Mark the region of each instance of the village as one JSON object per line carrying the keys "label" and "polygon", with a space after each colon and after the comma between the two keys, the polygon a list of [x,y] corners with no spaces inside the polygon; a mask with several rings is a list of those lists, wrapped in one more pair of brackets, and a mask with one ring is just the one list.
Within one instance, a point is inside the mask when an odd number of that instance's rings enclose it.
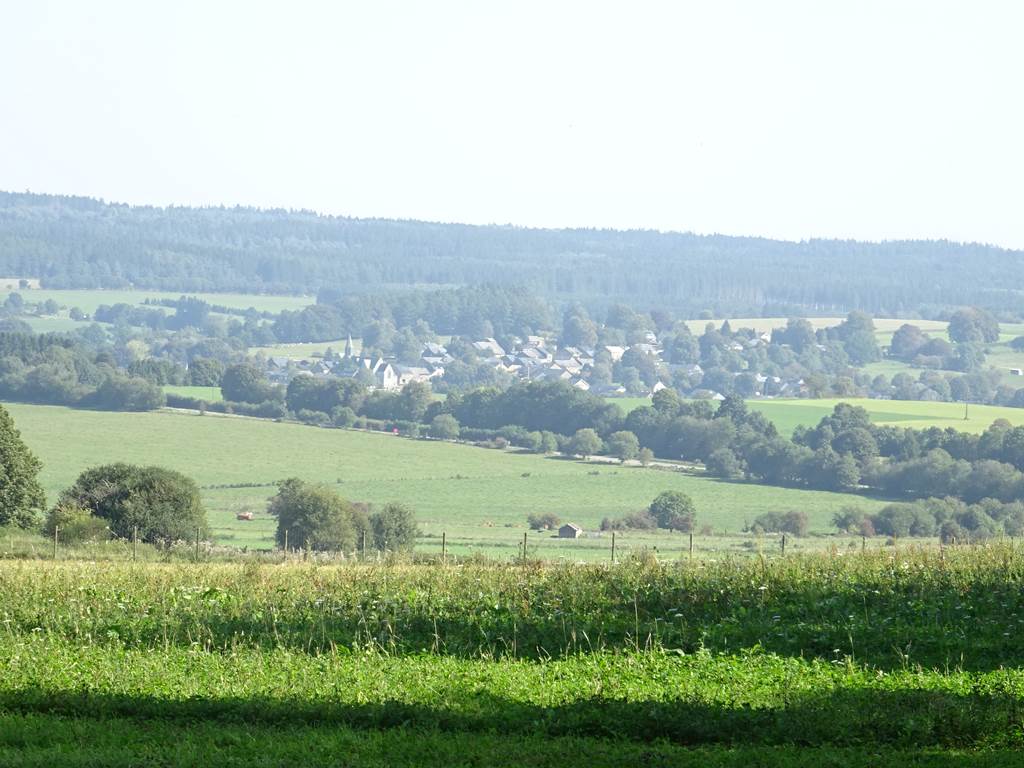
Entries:
{"label": "village", "polygon": [[[722,401],[725,396],[715,389],[704,385],[704,370],[699,363],[673,363],[663,358],[663,350],[655,333],[647,331],[642,342],[621,346],[605,345],[590,349],[563,345],[539,335],[512,338],[507,348],[491,336],[470,341],[475,364],[489,367],[499,374],[524,381],[560,380],[577,389],[608,398],[650,396],[670,385],[686,397]],[[436,387],[444,381],[448,367],[459,361],[445,344],[434,342],[423,343],[418,360],[401,362],[393,357],[380,355],[363,355],[349,335],[340,353],[329,347],[323,352],[301,357],[282,355],[261,356],[269,382],[286,385],[295,376],[306,375],[321,378],[357,378],[371,389],[398,391],[411,382],[430,383]],[[754,372],[749,376],[747,397],[799,397],[808,395],[803,378],[786,379]],[[634,376],[625,381],[609,381],[607,375],[595,376],[603,360],[606,370],[622,361],[627,353],[644,358],[657,375],[653,380]],[[729,351],[739,353],[771,345],[771,334],[766,332],[745,339],[729,341]],[[733,371],[733,376],[740,377],[745,371]]]}

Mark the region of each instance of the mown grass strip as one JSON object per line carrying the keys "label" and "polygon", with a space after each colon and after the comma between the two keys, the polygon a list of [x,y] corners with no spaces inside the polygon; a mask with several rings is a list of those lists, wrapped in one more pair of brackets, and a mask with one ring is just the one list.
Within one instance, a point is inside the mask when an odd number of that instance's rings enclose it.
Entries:
{"label": "mown grass strip", "polygon": [[24,768],[92,768],[187,767],[213,764],[225,768],[276,768],[334,766],[353,768],[463,768],[471,766],[551,768],[617,768],[628,765],[687,768],[874,768],[883,765],[925,768],[1002,768],[1016,764],[1019,754],[1009,751],[966,751],[900,750],[872,748],[718,747],[685,748],[664,742],[642,743],[572,737],[538,738],[532,735],[468,734],[400,727],[376,732],[333,726],[286,725],[278,726],[127,719],[68,718],[63,716],[0,712],[0,766]]}
{"label": "mown grass strip", "polygon": [[251,723],[330,723],[373,729],[403,726],[450,731],[597,737],[639,740],[663,738],[679,743],[934,746],[970,747],[1023,746],[1024,670],[983,673],[906,671],[883,673],[859,667],[755,653],[734,656],[703,654],[688,656],[668,653],[594,654],[548,662],[470,660],[428,655],[397,657],[369,654],[310,655],[286,650],[245,649],[226,654],[171,647],[158,653],[109,647],[80,646],[39,637],[0,644],[0,708],[13,712],[194,721],[216,720]]}

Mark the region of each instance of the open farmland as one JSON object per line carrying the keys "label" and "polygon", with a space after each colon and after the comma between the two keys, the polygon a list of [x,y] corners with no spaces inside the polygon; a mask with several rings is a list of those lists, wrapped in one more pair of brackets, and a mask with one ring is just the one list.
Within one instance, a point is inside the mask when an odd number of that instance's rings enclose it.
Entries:
{"label": "open farmland", "polygon": [[1022,647],[1014,637],[1024,611],[1024,554],[1008,544],[937,552],[916,552],[659,565],[639,562],[608,566],[385,565],[125,564],[0,560],[0,595],[5,627],[0,644],[0,763],[14,765],[138,765],[140,753],[158,765],[336,765],[339,753],[350,766],[764,766],[998,766],[1018,764],[1024,684]]}
{"label": "open farmland", "polygon": [[[931,427],[952,428],[966,432],[981,433],[997,419],[1005,419],[1015,426],[1024,425],[1024,409],[970,404],[967,409],[968,419],[964,419],[965,406],[961,403],[888,400],[861,398],[804,399],[753,399],[745,401],[748,407],[761,412],[776,425],[782,435],[790,435],[797,426],[815,426],[823,418],[832,413],[836,404],[845,403],[865,408],[874,423],[922,429]],[[608,402],[618,405],[623,412],[627,413],[634,408],[651,405],[651,398],[608,398]]]}
{"label": "open farmland", "polygon": [[243,310],[253,307],[259,311],[277,313],[283,310],[297,310],[316,302],[314,297],[229,293],[211,293],[184,291],[129,290],[77,289],[26,289],[16,291],[0,290],[0,303],[12,292],[20,293],[26,302],[34,303],[52,299],[62,306],[78,308],[90,315],[101,305],[111,305],[122,303],[133,305],[142,305],[146,299],[157,300],[166,299],[175,300],[184,295],[196,297],[213,305],[219,305]]}
{"label": "open farmland", "polygon": [[[412,440],[385,434],[319,428],[247,418],[178,412],[118,413],[13,404],[7,405],[25,441],[44,461],[42,480],[51,500],[86,467],[114,461],[160,465],[186,473],[201,485],[217,542],[238,546],[269,547],[275,522],[263,512],[277,480],[292,476],[332,484],[349,499],[379,503],[401,500],[415,508],[423,532],[422,551],[440,550],[440,533],[445,532],[454,553],[477,551],[497,555],[516,555],[528,513],[551,512],[592,532],[604,516],[619,516],[646,506],[661,491],[675,489],[691,494],[698,508],[698,526],[735,534],[761,512],[801,510],[808,515],[812,531],[829,532],[832,514],[851,502],[873,512],[884,502],[845,494],[725,482],[681,472],[590,463],[425,440]],[[529,552],[540,556],[598,559],[608,558],[608,538],[556,539],[545,533],[529,534]],[[655,547],[666,556],[679,555],[688,544],[684,535],[630,533],[619,535],[619,547]],[[234,520],[238,511],[254,511],[256,519],[249,523]]]}
{"label": "open farmland", "polygon": [[861,398],[832,399],[748,400],[748,407],[759,411],[776,424],[781,433],[789,435],[796,426],[813,426],[832,411],[836,404],[843,402],[865,408],[875,423],[920,429],[932,427],[947,428],[976,433],[982,432],[998,419],[1005,419],[1015,426],[1024,425],[1024,409],[970,404],[967,408],[968,418],[964,419],[965,406],[961,403],[886,400],[876,400]]}

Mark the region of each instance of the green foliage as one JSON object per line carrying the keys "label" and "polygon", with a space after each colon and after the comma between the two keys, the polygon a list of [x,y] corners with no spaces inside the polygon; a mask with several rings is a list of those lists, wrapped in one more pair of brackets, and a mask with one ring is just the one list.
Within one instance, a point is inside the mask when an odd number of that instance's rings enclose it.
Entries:
{"label": "green foliage", "polygon": [[92,514],[90,510],[81,508],[70,504],[58,504],[48,512],[44,527],[45,533],[49,536],[53,536],[56,529],[61,542],[68,543],[77,543],[102,540],[109,537],[110,531],[106,520]]}
{"label": "green foliage", "polygon": [[357,546],[357,512],[351,503],[326,486],[309,484],[295,478],[280,482],[278,493],[270,501],[268,512],[278,520],[275,537],[278,545],[283,547],[286,542],[291,550],[308,546],[315,550],[351,552]]}
{"label": "green foliage", "polygon": [[607,443],[607,452],[623,461],[631,460],[637,458],[639,451],[639,443],[636,435],[629,431],[624,430],[612,433],[608,438]]}
{"label": "green foliage", "polygon": [[527,516],[527,522],[531,530],[554,530],[558,528],[561,521],[558,515],[552,512],[546,512],[544,513],[532,513]]}
{"label": "green foliage", "polygon": [[948,332],[951,342],[974,342],[991,343],[999,340],[999,323],[990,312],[974,307],[968,307],[956,311],[950,318]]}
{"label": "green foliage", "polygon": [[373,530],[375,547],[383,551],[411,551],[415,546],[416,540],[420,533],[413,510],[406,505],[398,503],[388,503],[370,516],[370,523]]}
{"label": "green foliage", "polygon": [[576,431],[569,444],[569,451],[574,454],[580,456],[585,459],[594,454],[601,452],[604,446],[603,442],[600,437],[594,429],[586,428]]}
{"label": "green foliage", "polygon": [[199,490],[194,481],[180,473],[160,467],[116,463],[92,468],[82,473],[73,485],[62,493],[57,503],[58,508],[87,510],[95,517],[104,520],[113,535],[129,540],[137,526],[140,541],[152,543],[165,543],[193,539],[197,528],[203,533],[207,528],[206,514],[200,498]]}
{"label": "green foliage", "polygon": [[659,527],[670,530],[689,532],[694,529],[696,510],[692,499],[687,495],[679,491],[664,491],[655,498],[650,505],[649,510],[650,515],[657,521]]}
{"label": "green foliage", "polygon": [[436,439],[453,440],[459,438],[460,426],[457,420],[449,414],[439,414],[432,419],[430,426],[430,436]]}
{"label": "green foliage", "polygon": [[0,526],[11,525],[27,528],[37,523],[39,514],[45,506],[45,494],[37,478],[42,465],[40,461],[24,442],[9,412],[0,405]]}
{"label": "green foliage", "polygon": [[224,372],[221,383],[221,388],[224,399],[230,401],[258,404],[270,400],[280,399],[281,394],[280,389],[267,381],[262,370],[256,365],[249,363],[240,363],[228,367]]}

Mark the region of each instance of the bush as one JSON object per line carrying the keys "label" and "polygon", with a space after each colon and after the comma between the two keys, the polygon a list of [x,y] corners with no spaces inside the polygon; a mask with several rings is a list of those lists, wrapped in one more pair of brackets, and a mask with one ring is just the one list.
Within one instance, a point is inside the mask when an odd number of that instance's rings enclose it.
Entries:
{"label": "bush", "polygon": [[784,514],[771,512],[760,515],[755,519],[752,528],[756,531],[776,533],[787,533],[798,536],[806,536],[808,528],[808,519],[806,513],[798,511],[791,511]]}
{"label": "bush", "polygon": [[162,389],[158,386],[142,378],[113,375],[104,380],[94,393],[85,399],[82,404],[99,409],[121,411],[148,411],[163,407],[166,402]]}
{"label": "bush", "polygon": [[643,467],[647,467],[652,463],[655,457],[653,451],[649,448],[645,447],[640,449],[638,454],[638,458]]}
{"label": "bush", "polygon": [[319,426],[326,426],[332,423],[330,416],[325,412],[306,409],[302,409],[297,412],[296,416],[299,421],[307,424]]}
{"label": "bush", "polygon": [[554,530],[560,525],[560,518],[555,514],[551,512],[532,514],[528,515],[527,522],[531,530]]}
{"label": "bush", "polygon": [[458,422],[454,417],[449,414],[439,414],[433,418],[430,424],[429,435],[435,439],[448,440],[454,440],[458,438],[460,433],[460,427]]}
{"label": "bush", "polygon": [[744,467],[733,451],[727,448],[720,448],[711,453],[705,462],[705,467],[709,474],[726,479],[734,479],[744,477]]}
{"label": "bush", "polygon": [[283,389],[270,383],[266,379],[262,369],[252,363],[243,363],[230,366],[225,370],[221,380],[221,389],[224,399],[228,401],[258,404],[270,400],[283,401]]}
{"label": "bush", "polygon": [[613,432],[609,437],[607,443],[607,449],[609,454],[618,458],[623,462],[634,459],[638,456],[639,450],[639,442],[636,436],[633,432],[626,430]]}
{"label": "bush", "polygon": [[339,406],[332,410],[331,417],[333,424],[338,427],[349,428],[356,424],[357,418],[355,411],[351,408],[347,406]]}
{"label": "bush", "polygon": [[59,527],[58,536],[62,542],[72,543],[101,540],[109,538],[110,532],[107,523],[104,519],[94,516],[89,510],[70,504],[58,504],[49,511],[45,524],[44,529],[48,536],[53,536],[55,529]]}
{"label": "bush", "polygon": [[355,548],[358,536],[356,511],[352,505],[333,490],[323,486],[308,484],[296,478],[291,478],[280,483],[278,492],[270,501],[268,512],[278,519],[275,538],[279,546],[284,546],[286,537],[290,547],[299,548],[307,546],[320,551],[350,551]]}
{"label": "bush", "polygon": [[570,452],[585,459],[594,454],[600,453],[603,448],[603,442],[595,430],[589,428],[585,428],[576,431],[570,441],[569,446]]}
{"label": "bush", "polygon": [[127,539],[133,535],[133,529],[137,527],[140,540],[152,543],[167,543],[172,541],[193,539],[197,527],[202,533],[207,527],[206,514],[201,502],[199,490],[194,481],[178,472],[155,466],[140,466],[117,463],[91,468],[82,473],[73,485],[61,494],[57,507],[78,508],[104,520],[114,535]]}
{"label": "bush", "polygon": [[621,518],[615,519],[606,517],[602,521],[600,527],[602,531],[617,530],[615,531],[628,530],[655,530],[658,526],[657,520],[652,516],[648,510],[641,510],[629,514]]}
{"label": "bush", "polygon": [[537,450],[538,453],[547,454],[552,454],[557,452],[559,448],[558,436],[554,433],[549,431],[542,431],[540,434],[541,438]]}
{"label": "bush", "polygon": [[373,530],[375,544],[378,549],[384,551],[412,551],[420,533],[412,509],[405,505],[397,503],[387,503],[382,510],[371,515],[370,520]]}

